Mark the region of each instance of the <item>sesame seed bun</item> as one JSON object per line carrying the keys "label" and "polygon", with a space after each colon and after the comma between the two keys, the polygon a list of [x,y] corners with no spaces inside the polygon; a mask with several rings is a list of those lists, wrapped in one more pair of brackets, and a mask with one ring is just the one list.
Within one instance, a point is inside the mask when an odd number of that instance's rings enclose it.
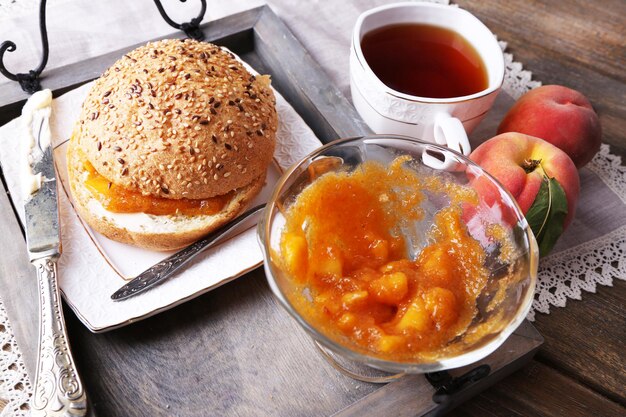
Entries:
{"label": "sesame seed bun", "polygon": [[[153,42],[129,52],[109,68],[94,83],[84,103],[68,148],[68,168],[71,192],[78,212],[91,227],[111,239],[155,250],[168,250],[184,247],[235,217],[262,188],[267,170],[273,156],[277,123],[275,100],[268,76],[253,75],[229,52],[209,43],[186,39]],[[145,225],[124,226],[120,213],[109,213],[85,186],[86,171],[85,160],[103,177],[117,187],[155,199],[186,200],[201,200],[229,194],[234,194],[220,213],[196,215],[144,215]]]}
{"label": "sesame seed bun", "polygon": [[140,47],[121,58],[95,82],[83,105],[75,137],[79,145],[98,172],[114,183],[155,197],[200,199],[222,194],[246,186],[265,172],[273,156],[277,119],[274,96],[269,84],[269,77],[251,75],[233,55],[212,44],[188,39],[159,41]]}

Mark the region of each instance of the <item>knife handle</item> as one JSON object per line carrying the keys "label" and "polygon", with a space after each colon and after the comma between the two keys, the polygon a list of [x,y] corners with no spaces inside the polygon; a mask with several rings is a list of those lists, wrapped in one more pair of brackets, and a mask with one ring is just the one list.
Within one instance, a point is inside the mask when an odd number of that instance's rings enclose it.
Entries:
{"label": "knife handle", "polygon": [[87,398],[70,350],[63,315],[59,288],[57,282],[57,262],[58,256],[47,256],[31,261],[37,271],[40,296],[40,320],[39,349],[35,380],[36,382],[31,404],[32,408],[32,416],[85,416],[87,409]]}

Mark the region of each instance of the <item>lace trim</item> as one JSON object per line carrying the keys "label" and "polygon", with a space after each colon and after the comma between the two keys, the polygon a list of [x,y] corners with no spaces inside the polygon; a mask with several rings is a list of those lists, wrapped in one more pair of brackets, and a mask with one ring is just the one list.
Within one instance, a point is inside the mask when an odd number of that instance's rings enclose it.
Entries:
{"label": "lace trim", "polygon": [[547,314],[550,310],[550,306],[565,307],[568,298],[579,300],[583,297],[581,290],[595,293],[597,284],[612,287],[614,278],[626,281],[626,224],[611,233],[547,257],[541,260],[535,299],[530,312],[527,317],[530,321],[534,321],[536,311]]}
{"label": "lace trim", "polygon": [[621,162],[621,156],[610,154],[610,149],[608,144],[602,144],[600,150],[587,166],[590,170],[600,177],[605,184],[626,204],[626,166],[623,166]]}
{"label": "lace trim", "polygon": [[500,40],[498,42],[503,52],[505,63],[505,75],[502,89],[516,100],[524,94],[534,88],[541,86],[541,81],[532,80],[532,72],[523,69],[523,65],[521,63],[514,61],[513,54],[506,52],[508,44],[504,41]]}
{"label": "lace trim", "polygon": [[26,417],[29,413],[29,408],[28,404],[32,389],[19,348],[15,340],[8,318],[7,314],[0,299],[0,399],[8,402],[2,411],[0,409],[0,417],[6,417],[10,416],[19,417]]}

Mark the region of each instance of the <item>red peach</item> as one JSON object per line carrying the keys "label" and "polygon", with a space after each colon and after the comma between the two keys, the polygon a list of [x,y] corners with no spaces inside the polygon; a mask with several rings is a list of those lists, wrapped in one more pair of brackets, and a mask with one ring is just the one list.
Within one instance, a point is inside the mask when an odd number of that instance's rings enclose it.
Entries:
{"label": "red peach", "polygon": [[547,85],[532,90],[524,95],[514,104],[500,124],[497,133],[518,132],[544,139],[564,151],[572,160],[577,168],[581,168],[590,161],[600,148],[602,132],[599,119],[587,98],[581,93],[569,88],[557,85]]}
{"label": "red peach", "polygon": [[[533,203],[542,183],[544,176],[557,179],[565,193],[567,201],[568,211],[563,227],[567,228],[574,216],[580,188],[579,177],[576,167],[568,155],[555,146],[539,138],[519,133],[511,132],[493,137],[479,146],[471,153],[470,158],[498,180],[511,194],[515,198],[524,214],[528,212]],[[489,191],[486,198],[489,199]]]}

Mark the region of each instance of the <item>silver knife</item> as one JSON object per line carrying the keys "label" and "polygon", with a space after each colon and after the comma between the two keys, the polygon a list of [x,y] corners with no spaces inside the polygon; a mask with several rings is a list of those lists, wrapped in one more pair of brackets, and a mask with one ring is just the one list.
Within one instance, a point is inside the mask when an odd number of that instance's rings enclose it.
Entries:
{"label": "silver knife", "polygon": [[52,151],[50,143],[48,122],[50,111],[39,111],[49,106],[51,95],[49,89],[35,93],[28,101],[23,112],[23,120],[33,134],[34,141],[30,164],[32,173],[41,177],[39,188],[34,190],[26,199],[24,204],[26,241],[30,261],[36,268],[38,280],[40,304],[40,323],[38,359],[36,370],[34,395],[31,400],[32,416],[85,416],[87,409],[87,398],[72,356],[65,327],[59,289],[57,282],[57,262],[61,250],[57,198],[57,186]]}
{"label": "silver knife", "polygon": [[247,220],[260,214],[265,207],[265,203],[254,207],[239,216],[230,222],[198,241],[197,241],[156,264],[151,267],[134,278],[111,295],[111,299],[115,301],[121,301],[127,299],[143,292],[170,278],[176,272],[202,252],[218,243],[229,232],[239,225]]}

